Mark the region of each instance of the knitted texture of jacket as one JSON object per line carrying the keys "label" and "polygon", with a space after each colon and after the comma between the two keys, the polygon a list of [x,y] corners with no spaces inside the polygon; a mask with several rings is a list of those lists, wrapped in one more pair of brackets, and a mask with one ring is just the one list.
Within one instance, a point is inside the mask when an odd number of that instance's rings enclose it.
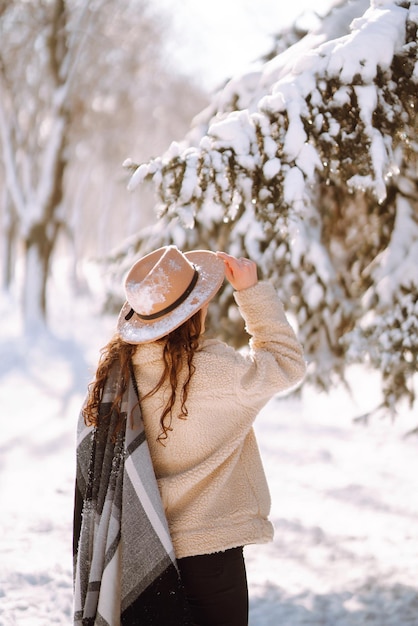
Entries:
{"label": "knitted texture of jacket", "polygon": [[[250,288],[233,293],[250,337],[249,350],[243,353],[218,340],[202,339],[201,346],[194,356],[195,371],[191,379],[187,401],[188,417],[179,420],[180,405],[174,406],[172,427],[164,446],[156,440],[161,431],[160,416],[170,390],[168,385],[140,403],[151,455],[177,558],[215,552],[252,543],[265,543],[273,539],[273,527],[269,520],[270,496],[253,428],[254,420],[261,409],[276,393],[288,391],[300,383],[306,373],[302,348],[286,318],[282,305],[271,283],[260,282]],[[161,342],[138,345],[133,361],[140,396],[147,394],[160,379],[163,369]]]}

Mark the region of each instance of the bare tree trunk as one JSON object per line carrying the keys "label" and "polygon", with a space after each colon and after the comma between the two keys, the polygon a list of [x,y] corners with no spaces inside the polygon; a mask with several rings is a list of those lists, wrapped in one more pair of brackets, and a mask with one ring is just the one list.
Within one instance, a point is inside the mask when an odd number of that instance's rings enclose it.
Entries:
{"label": "bare tree trunk", "polygon": [[61,225],[59,211],[63,197],[63,180],[66,163],[64,156],[67,140],[69,122],[68,115],[65,110],[58,113],[55,121],[56,131],[51,134],[51,144],[46,151],[44,163],[44,179],[38,193],[38,198],[41,203],[39,210],[33,212],[40,217],[33,222],[25,238],[25,264],[23,294],[23,315],[25,331],[30,332],[43,325],[47,322],[47,283],[50,272],[50,262]]}
{"label": "bare tree trunk", "polygon": [[31,333],[46,324],[47,314],[47,282],[50,271],[50,261],[61,224],[60,210],[63,198],[63,180],[66,164],[65,153],[68,143],[70,120],[68,108],[68,96],[74,59],[77,55],[79,41],[73,41],[73,46],[69,50],[67,38],[67,14],[65,0],[55,0],[48,25],[48,33],[45,39],[46,65],[35,69],[43,86],[42,97],[35,90],[41,91],[41,85],[36,85],[31,95],[39,104],[36,121],[47,129],[46,136],[41,136],[35,128],[33,137],[21,133],[15,111],[24,110],[26,104],[18,92],[13,91],[3,61],[0,67],[0,134],[2,142],[6,180],[17,218],[24,255],[23,291],[22,295],[24,330]]}
{"label": "bare tree trunk", "polygon": [[9,290],[13,279],[14,268],[17,257],[16,251],[18,230],[18,222],[6,187],[3,194],[0,234],[2,244],[0,245],[1,255],[0,265],[1,269],[1,273],[0,284],[1,288],[7,291]]}
{"label": "bare tree trunk", "polygon": [[23,311],[24,329],[27,334],[30,334],[41,327],[45,326],[47,319],[47,284],[50,273],[50,263],[58,233],[59,228],[59,224],[37,223],[31,230],[25,242],[25,259],[23,293]]}

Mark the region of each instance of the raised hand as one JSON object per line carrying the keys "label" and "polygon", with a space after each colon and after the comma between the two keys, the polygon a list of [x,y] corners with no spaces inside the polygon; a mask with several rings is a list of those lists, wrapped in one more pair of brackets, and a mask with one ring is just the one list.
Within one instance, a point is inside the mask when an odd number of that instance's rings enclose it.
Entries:
{"label": "raised hand", "polygon": [[216,255],[225,262],[225,276],[235,290],[238,291],[245,289],[254,285],[258,282],[257,273],[257,265],[251,260],[243,257],[237,258],[224,252],[217,252]]}

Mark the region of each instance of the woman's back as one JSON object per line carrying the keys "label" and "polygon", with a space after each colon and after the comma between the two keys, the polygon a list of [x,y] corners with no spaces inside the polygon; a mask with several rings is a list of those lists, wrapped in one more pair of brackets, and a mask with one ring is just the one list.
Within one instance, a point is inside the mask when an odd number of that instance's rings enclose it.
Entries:
{"label": "woman's back", "polygon": [[[125,281],[126,300],[119,315],[116,336],[104,349],[84,410],[83,441],[87,447],[87,455],[78,454],[77,492],[90,516],[81,515],[81,507],[75,507],[84,539],[76,549],[77,615],[95,616],[97,606],[123,613],[123,624],[137,623],[140,605],[147,615],[143,623],[168,624],[158,608],[179,595],[178,577],[180,573],[195,626],[247,626],[248,600],[243,546],[272,540],[273,528],[269,520],[270,497],[252,425],[258,413],[273,395],[293,388],[303,379],[305,368],[302,349],[287,320],[281,303],[270,283],[258,283],[256,265],[250,260],[202,250],[184,253],[169,245],[142,258],[133,265]],[[217,340],[205,340],[202,334],[207,306],[220,287],[225,276],[235,290],[234,296],[251,338],[246,355]],[[170,618],[170,623],[186,624],[184,616]],[[160,585],[163,579],[168,583],[162,600]],[[87,592],[91,572],[95,587]],[[122,604],[133,610],[128,618]],[[98,519],[104,532],[95,532]],[[173,580],[165,577],[168,571],[175,575]],[[140,408],[136,400],[135,386],[140,400]]]}
{"label": "woman's back", "polygon": [[[301,348],[283,313],[282,306],[270,284],[259,283],[239,294],[237,298],[249,331],[253,331],[252,348],[246,356],[217,340],[202,340],[200,348],[193,356],[193,375],[190,381],[187,399],[187,415],[179,418],[181,397],[179,392],[172,412],[171,429],[163,441],[158,440],[161,430],[159,416],[171,389],[168,382],[155,394],[146,396],[155,386],[163,371],[163,341],[139,345],[133,357],[134,369],[140,395],[142,412],[151,454],[176,553],[180,556],[219,551],[241,544],[243,534],[250,543],[271,540],[271,526],[267,519],[270,501],[263,469],[252,429],[253,422],[261,408],[276,392],[283,391],[299,382],[304,370]],[[186,375],[186,366],[180,374],[178,385],[179,390]]]}

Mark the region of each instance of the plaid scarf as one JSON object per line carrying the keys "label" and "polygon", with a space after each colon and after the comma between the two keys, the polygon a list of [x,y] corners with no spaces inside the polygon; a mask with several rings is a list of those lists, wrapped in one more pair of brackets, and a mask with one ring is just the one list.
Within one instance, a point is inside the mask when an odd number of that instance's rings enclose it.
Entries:
{"label": "plaid scarf", "polygon": [[87,427],[81,414],[78,422],[77,461],[73,546],[74,552],[74,626],[186,626],[190,623],[167,524],[147,444],[133,375],[123,396],[120,407],[124,418],[124,426],[112,437],[118,417],[115,410],[106,419],[120,384],[119,367],[113,367],[107,379],[99,411],[99,424],[97,428]]}

